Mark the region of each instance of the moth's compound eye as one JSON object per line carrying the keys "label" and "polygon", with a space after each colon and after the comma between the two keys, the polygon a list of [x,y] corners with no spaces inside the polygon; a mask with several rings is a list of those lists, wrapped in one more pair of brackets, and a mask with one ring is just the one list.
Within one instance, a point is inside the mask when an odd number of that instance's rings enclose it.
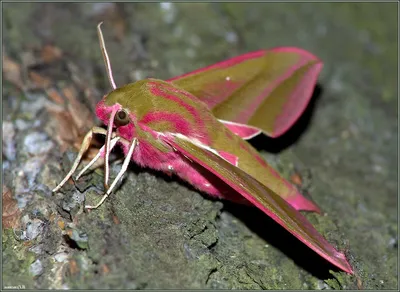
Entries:
{"label": "moth's compound eye", "polygon": [[122,109],[118,111],[115,116],[114,123],[118,126],[122,126],[126,125],[130,122],[129,117],[129,116],[126,110]]}

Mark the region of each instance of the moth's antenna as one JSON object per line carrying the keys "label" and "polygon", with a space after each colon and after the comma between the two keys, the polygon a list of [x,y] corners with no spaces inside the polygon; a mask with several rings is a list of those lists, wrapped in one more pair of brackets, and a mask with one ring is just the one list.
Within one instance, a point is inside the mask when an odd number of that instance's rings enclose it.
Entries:
{"label": "moth's antenna", "polygon": [[105,64],[106,69],[109,81],[114,91],[116,88],[116,86],[113,77],[111,66],[107,51],[106,49],[104,40],[102,32],[100,27],[103,22],[100,22],[97,27],[98,36],[99,38],[100,46]]}

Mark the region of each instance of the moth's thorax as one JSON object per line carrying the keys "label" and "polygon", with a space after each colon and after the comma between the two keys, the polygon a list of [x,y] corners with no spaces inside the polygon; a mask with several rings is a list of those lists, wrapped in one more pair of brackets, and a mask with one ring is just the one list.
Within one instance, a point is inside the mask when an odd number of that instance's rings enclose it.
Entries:
{"label": "moth's thorax", "polygon": [[125,109],[133,113],[134,112],[138,113],[138,117],[139,119],[148,112],[153,110],[169,112],[174,111],[179,111],[182,107],[184,103],[188,104],[194,102],[200,104],[205,107],[197,98],[188,92],[172,84],[172,83],[156,79],[146,79],[128,84],[122,87],[116,89],[104,97],[104,104],[107,106],[112,106],[116,104],[120,104]]}
{"label": "moth's thorax", "polygon": [[104,97],[102,101],[97,105],[96,112],[97,116],[107,125],[111,112],[115,110],[123,109],[129,114],[130,120],[142,128],[147,128],[157,132],[167,132],[178,133],[201,140],[205,140],[205,122],[213,118],[212,114],[204,103],[200,101],[190,93],[176,86],[169,82],[155,79],[145,79],[116,89]]}

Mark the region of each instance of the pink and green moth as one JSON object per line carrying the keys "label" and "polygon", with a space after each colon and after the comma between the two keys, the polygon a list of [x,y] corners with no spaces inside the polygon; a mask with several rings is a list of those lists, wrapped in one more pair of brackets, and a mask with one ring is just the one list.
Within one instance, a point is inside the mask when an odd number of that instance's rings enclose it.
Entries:
{"label": "pink and green moth", "polygon": [[[298,210],[321,212],[315,204],[301,195],[298,190],[275,171],[246,140],[263,133],[275,138],[284,133],[299,117],[309,102],[318,75],[322,67],[321,61],[308,52],[297,48],[287,47],[248,53],[166,81],[150,78],[116,88],[110,64],[99,23],[97,28],[108,77],[113,90],[96,105],[96,115],[108,128],[93,127],[86,135],[76,159],[69,173],[53,191],[57,192],[76,170],[84,154],[89,147],[94,134],[106,135],[106,142],[93,159],[78,175],[77,179],[95,163],[99,157],[105,157],[105,182],[106,193],[97,205],[84,207],[88,209],[98,208],[111,193],[126,171],[131,159],[139,165],[168,173],[173,173],[206,194],[240,203],[254,205],[326,260],[351,275],[353,270],[343,253],[336,250],[311,224]],[[109,153],[117,143],[122,147],[125,157],[120,172],[109,186]]]}

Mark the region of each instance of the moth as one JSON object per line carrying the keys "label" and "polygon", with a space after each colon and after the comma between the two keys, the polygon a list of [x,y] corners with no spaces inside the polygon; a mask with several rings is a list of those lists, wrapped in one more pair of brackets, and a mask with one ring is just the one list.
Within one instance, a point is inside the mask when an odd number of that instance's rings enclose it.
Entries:
{"label": "moth", "polygon": [[[104,157],[104,184],[107,191],[96,205],[87,205],[86,209],[97,209],[112,192],[126,171],[132,159],[138,165],[169,173],[173,173],[206,194],[240,203],[253,205],[261,210],[314,251],[337,267],[348,273],[353,271],[344,254],[338,251],[320,235],[299,210],[320,212],[319,208],[311,201],[302,196],[297,189],[282,177],[278,172],[268,165],[258,152],[246,140],[263,133],[273,137],[280,136],[298,119],[309,101],[318,75],[322,67],[322,61],[302,49],[286,47],[248,53],[166,81],[150,78],[116,88],[111,67],[99,23],[97,29],[108,78],[113,90],[104,96],[96,107],[96,115],[108,128],[93,127],[86,135],[70,171],[53,192],[57,192],[75,172],[95,133],[105,136],[105,144],[89,164],[78,174],[77,179],[91,167],[100,157]],[[116,144],[121,145],[125,156],[121,169],[109,186],[109,160],[110,152]]]}

